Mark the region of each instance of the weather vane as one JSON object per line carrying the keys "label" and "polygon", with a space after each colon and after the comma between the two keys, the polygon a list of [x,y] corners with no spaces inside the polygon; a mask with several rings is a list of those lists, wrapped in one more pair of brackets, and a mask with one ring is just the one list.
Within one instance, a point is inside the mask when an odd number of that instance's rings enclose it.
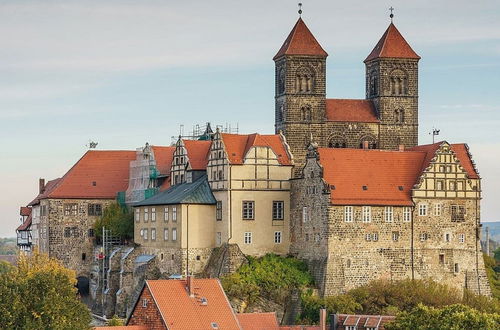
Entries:
{"label": "weather vane", "polygon": [[298,11],[300,17],[302,13],[302,3],[298,3],[299,10]]}
{"label": "weather vane", "polygon": [[435,137],[439,135],[440,133],[440,129],[433,128],[432,132],[429,133],[430,136],[432,133],[433,143],[434,145],[435,141]]}
{"label": "weather vane", "polygon": [[394,8],[392,6],[388,9],[390,10],[390,14],[391,24],[393,21],[394,13],[393,15]]}

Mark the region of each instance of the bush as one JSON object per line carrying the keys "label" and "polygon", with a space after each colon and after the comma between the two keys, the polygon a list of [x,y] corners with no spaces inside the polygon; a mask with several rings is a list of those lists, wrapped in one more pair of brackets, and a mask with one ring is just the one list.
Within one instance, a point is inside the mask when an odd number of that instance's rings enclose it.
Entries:
{"label": "bush", "polygon": [[133,213],[126,207],[122,207],[117,203],[113,203],[104,209],[103,214],[94,224],[94,229],[95,235],[98,240],[102,239],[102,228],[110,230],[113,235],[118,237],[123,240],[132,239],[134,235],[134,230]]}
{"label": "bush", "polygon": [[302,294],[301,298],[302,306],[302,311],[298,317],[297,323],[302,324],[317,324],[319,321],[319,310],[325,308],[329,314],[339,313],[348,314],[356,314],[362,310],[362,306],[358,303],[355,300],[352,296],[346,295],[341,295],[330,297],[321,298],[312,294],[312,290],[308,290]]}
{"label": "bush", "polygon": [[263,296],[276,302],[283,304],[287,298],[294,289],[299,289],[310,285],[313,281],[311,275],[307,272],[307,267],[303,262],[291,257],[281,257],[273,254],[269,254],[259,259],[249,257],[249,263],[244,265],[235,273],[225,276],[221,279],[224,289],[228,296],[243,299],[249,304],[253,303],[257,297]]}
{"label": "bush", "polygon": [[500,255],[500,248],[495,251],[495,259],[483,253],[484,262],[488,279],[490,284],[490,287],[492,292],[492,296],[500,300],[500,259],[499,261]]}

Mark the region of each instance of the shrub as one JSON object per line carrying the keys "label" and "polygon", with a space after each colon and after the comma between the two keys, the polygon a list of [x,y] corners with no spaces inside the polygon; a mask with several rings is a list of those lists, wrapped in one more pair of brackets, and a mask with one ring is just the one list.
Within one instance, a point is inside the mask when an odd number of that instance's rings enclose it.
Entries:
{"label": "shrub", "polygon": [[96,238],[102,239],[102,230],[103,226],[106,229],[111,230],[112,234],[119,237],[123,240],[132,239],[134,234],[134,230],[133,213],[126,207],[121,206],[117,203],[113,203],[104,209],[103,214],[94,224],[94,230]]}

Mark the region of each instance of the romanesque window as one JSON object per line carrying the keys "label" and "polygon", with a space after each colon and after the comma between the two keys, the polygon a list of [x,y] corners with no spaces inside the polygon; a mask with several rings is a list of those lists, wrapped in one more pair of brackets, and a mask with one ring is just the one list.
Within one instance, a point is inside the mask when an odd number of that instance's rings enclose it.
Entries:
{"label": "romanesque window", "polygon": [[359,147],[360,149],[364,149],[365,148],[365,143],[367,143],[367,145],[366,147],[369,149],[377,149],[377,141],[374,136],[369,135],[362,137],[360,140]]}
{"label": "romanesque window", "polygon": [[369,206],[363,206],[362,209],[362,221],[366,223],[372,222],[371,221],[371,207]]}
{"label": "romanesque window", "polygon": [[372,72],[369,78],[369,96],[374,96],[378,95],[378,77],[375,71],[373,72]]}
{"label": "romanesque window", "polygon": [[346,139],[340,136],[335,136],[331,138],[330,138],[328,143],[328,147],[331,148],[346,148],[347,146]]}
{"label": "romanesque window", "polygon": [[344,221],[347,222],[352,222],[353,220],[353,206],[345,206],[344,211]]}
{"label": "romanesque window", "polygon": [[253,220],[254,218],[254,209],[255,205],[254,201],[243,201],[242,204],[242,219],[247,220]]}
{"label": "romanesque window", "polygon": [[391,95],[407,95],[408,93],[408,76],[403,70],[397,69],[396,70],[392,71],[390,77],[390,85]]}
{"label": "romanesque window", "polygon": [[385,221],[388,222],[393,222],[393,207],[391,206],[386,206],[384,211]]}
{"label": "romanesque window", "polygon": [[295,81],[295,91],[298,93],[309,93],[313,92],[314,88],[314,75],[311,69],[307,67],[302,67],[297,70]]}
{"label": "romanesque window", "polygon": [[461,222],[465,221],[465,206],[461,205],[451,205],[451,221],[454,222]]}
{"label": "romanesque window", "polygon": [[302,121],[311,121],[312,119],[312,114],[311,107],[308,105],[301,107],[301,115]]}
{"label": "romanesque window", "polygon": [[278,72],[278,94],[282,94],[285,90],[285,72],[283,68],[280,68]]}
{"label": "romanesque window", "polygon": [[283,220],[284,218],[284,201],[273,201],[273,207],[272,212],[273,220]]}
{"label": "romanesque window", "polygon": [[394,113],[394,119],[396,124],[404,124],[405,120],[405,118],[404,109],[396,109]]}

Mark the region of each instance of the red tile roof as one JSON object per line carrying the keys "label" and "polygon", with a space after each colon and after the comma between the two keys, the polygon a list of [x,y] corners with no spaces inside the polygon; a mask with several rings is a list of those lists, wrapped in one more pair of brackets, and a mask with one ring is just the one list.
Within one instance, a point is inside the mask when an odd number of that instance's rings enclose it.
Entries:
{"label": "red tile roof", "polygon": [[130,325],[126,326],[106,326],[94,327],[95,330],[148,330],[150,329],[146,326],[136,325]]}
{"label": "red tile roof", "polygon": [[17,231],[22,231],[26,230],[31,226],[32,222],[32,215],[30,214],[27,218],[16,230]]}
{"label": "red tile roof", "polygon": [[276,315],[273,311],[270,313],[249,313],[237,314],[238,320],[243,330],[280,330],[280,329]]}
{"label": "red tile roof", "polygon": [[175,146],[151,146],[153,151],[156,163],[157,170],[159,171],[161,175],[170,175],[171,166],[173,159],[173,154],[175,150]]}
{"label": "red tile roof", "polygon": [[278,161],[281,165],[292,165],[291,159],[286,149],[284,142],[279,134],[271,135],[261,135],[257,133],[246,135],[232,134],[222,133],[221,136],[230,164],[242,164],[247,153],[251,148],[257,146],[266,147],[270,147],[272,151],[276,154]]}
{"label": "red tile roof", "polygon": [[31,207],[20,207],[20,215],[23,216],[28,216],[30,215],[32,210]]}
{"label": "red tile roof", "polygon": [[289,325],[285,326],[280,326],[279,330],[321,330],[320,326],[301,325]]}
{"label": "red tile roof", "polygon": [[52,198],[94,198],[107,199],[116,198],[117,193],[126,190],[128,186],[129,168],[129,162],[136,159],[136,151],[109,151],[91,150],[86,152],[83,156],[63,177],[53,190],[49,193],[47,197]]}
{"label": "red tile roof", "polygon": [[385,329],[384,325],[389,322],[394,320],[396,316],[378,315],[357,315],[337,314],[338,318],[337,319],[337,327],[342,325],[345,326],[354,326],[357,324],[357,329],[373,328],[377,328],[377,325],[379,330],[383,330]]}
{"label": "red tile roof", "polygon": [[211,145],[211,141],[197,140],[183,140],[184,145],[187,151],[187,155],[189,159],[189,162],[193,170],[205,170],[208,163],[208,155]]}
{"label": "red tile roof", "polygon": [[[170,330],[183,329],[213,329],[210,323],[217,323],[219,329],[241,329],[237,319],[218,279],[193,279],[194,297],[190,297],[186,289],[186,280],[153,280],[145,281],[162,316],[163,320]],[[202,298],[206,298],[206,306],[202,302]]]}
{"label": "red tile roof", "polygon": [[[380,150],[345,149],[318,148],[320,162],[324,170],[324,178],[331,187],[331,202],[335,205],[412,205],[411,190],[419,177],[426,154],[425,152],[407,152]],[[398,189],[401,185],[402,190]]]}
{"label": "red tile roof", "polygon": [[420,59],[420,56],[415,53],[415,52],[400,33],[393,23],[391,23],[375,47],[369,55],[365,60],[365,62],[372,60],[376,58],[399,58]]}
{"label": "red tile roof", "polygon": [[353,122],[379,123],[373,102],[370,100],[342,99],[326,99],[326,116],[328,121]]}
{"label": "red tile roof", "polygon": [[[459,161],[461,166],[463,167],[469,177],[473,179],[478,179],[479,175],[476,168],[472,161],[467,144],[451,144],[451,149],[455,154]],[[423,151],[427,153],[426,160],[423,165],[422,172],[426,169],[436,152],[444,141],[441,141],[436,143],[427,145],[422,145],[407,149],[413,151]]]}
{"label": "red tile roof", "polygon": [[31,206],[39,204],[40,200],[46,198],[53,190],[58,184],[60,182],[61,178],[56,178],[58,179],[51,180],[46,183],[42,192],[38,194],[36,198],[27,205]]}
{"label": "red tile roof", "polygon": [[327,57],[328,55],[315,38],[301,18],[299,18],[292,30],[278,52],[273,59],[274,60],[284,55],[303,55],[318,56]]}

